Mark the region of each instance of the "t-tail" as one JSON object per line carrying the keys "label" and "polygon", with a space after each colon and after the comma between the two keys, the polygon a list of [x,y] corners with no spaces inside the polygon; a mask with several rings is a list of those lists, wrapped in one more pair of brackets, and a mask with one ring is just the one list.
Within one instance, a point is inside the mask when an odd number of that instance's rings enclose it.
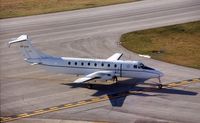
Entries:
{"label": "t-tail", "polygon": [[30,63],[35,64],[40,64],[42,58],[49,57],[51,56],[45,54],[38,50],[33,47],[30,40],[27,35],[22,35],[17,38],[9,42],[9,47],[13,44],[17,43],[18,45],[19,43],[19,46],[24,57],[24,60]]}

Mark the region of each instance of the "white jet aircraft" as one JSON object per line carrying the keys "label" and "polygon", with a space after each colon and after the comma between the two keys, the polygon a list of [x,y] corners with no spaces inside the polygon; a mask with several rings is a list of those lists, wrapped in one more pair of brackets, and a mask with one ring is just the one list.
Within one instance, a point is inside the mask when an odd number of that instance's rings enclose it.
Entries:
{"label": "white jet aircraft", "polygon": [[[158,88],[161,89],[162,85],[160,79],[163,75],[164,74],[159,71],[154,69],[146,66],[142,63],[138,61],[127,61],[119,60],[122,55],[122,53],[116,53],[110,57],[106,59],[96,59],[78,58],[62,57],[52,56],[45,54],[38,50],[33,47],[30,40],[27,35],[21,35],[21,36],[9,42],[9,46],[14,43],[19,43],[20,48],[25,59],[24,60],[32,65],[39,65],[49,70],[61,73],[68,74],[79,75],[83,75],[85,76],[74,81],[74,83],[84,83],[88,81],[96,79],[105,80],[115,80],[117,83],[117,77],[136,78],[148,79],[153,78],[157,78],[159,79]],[[89,84],[89,87],[92,88],[92,84]]]}

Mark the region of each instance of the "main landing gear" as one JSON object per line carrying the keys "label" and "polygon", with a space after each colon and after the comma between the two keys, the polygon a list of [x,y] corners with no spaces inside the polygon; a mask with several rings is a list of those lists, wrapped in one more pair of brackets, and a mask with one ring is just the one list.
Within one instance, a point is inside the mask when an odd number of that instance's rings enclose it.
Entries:
{"label": "main landing gear", "polygon": [[117,76],[114,76],[113,79],[113,83],[114,81],[117,85],[118,80]]}
{"label": "main landing gear", "polygon": [[90,89],[92,89],[93,88],[93,84],[87,84],[87,88]]}

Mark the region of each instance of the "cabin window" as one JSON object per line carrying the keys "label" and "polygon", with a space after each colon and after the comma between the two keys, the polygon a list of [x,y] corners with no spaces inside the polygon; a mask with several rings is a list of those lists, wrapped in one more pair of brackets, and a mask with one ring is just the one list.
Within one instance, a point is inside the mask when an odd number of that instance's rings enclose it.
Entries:
{"label": "cabin window", "polygon": [[104,64],[104,63],[102,63],[101,65],[103,68]]}
{"label": "cabin window", "polygon": [[81,65],[83,66],[84,64],[82,61]]}
{"label": "cabin window", "polygon": [[75,62],[75,65],[77,65],[77,62]]}
{"label": "cabin window", "polygon": [[117,66],[115,63],[114,67],[116,68]]}
{"label": "cabin window", "polygon": [[71,65],[71,62],[68,62],[68,65]]}
{"label": "cabin window", "polygon": [[106,65],[109,67],[110,67],[110,64]]}
{"label": "cabin window", "polygon": [[97,63],[95,63],[94,65],[96,68],[97,64]]}
{"label": "cabin window", "polygon": [[90,66],[90,63],[88,63],[88,66]]}
{"label": "cabin window", "polygon": [[137,68],[137,65],[132,66],[135,68]]}

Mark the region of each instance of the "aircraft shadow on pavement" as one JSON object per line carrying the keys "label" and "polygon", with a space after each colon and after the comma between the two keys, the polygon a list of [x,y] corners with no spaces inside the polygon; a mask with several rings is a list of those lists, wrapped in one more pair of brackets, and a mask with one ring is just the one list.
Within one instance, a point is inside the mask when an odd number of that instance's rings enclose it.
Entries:
{"label": "aircraft shadow on pavement", "polygon": [[[198,94],[197,92],[182,90],[174,88],[167,88],[165,87],[160,90],[155,88],[158,88],[154,85],[156,84],[144,83],[147,80],[141,79],[126,79],[128,80],[119,81],[116,83],[111,84],[107,85],[103,84],[99,84],[91,83],[93,84],[93,88],[92,89],[97,91],[91,96],[97,96],[97,97],[105,95],[107,95],[112,106],[115,107],[121,107],[124,103],[125,100],[128,95],[147,96],[166,96],[163,94],[174,94],[183,95],[194,96]],[[61,84],[71,86],[71,88],[88,88],[87,83],[80,84],[72,83],[63,83]],[[144,87],[136,86],[139,84],[150,85],[149,87]],[[128,93],[132,91],[137,92],[141,92],[139,93]],[[151,92],[151,94],[146,93],[148,92]],[[120,95],[122,96],[119,96]]]}

